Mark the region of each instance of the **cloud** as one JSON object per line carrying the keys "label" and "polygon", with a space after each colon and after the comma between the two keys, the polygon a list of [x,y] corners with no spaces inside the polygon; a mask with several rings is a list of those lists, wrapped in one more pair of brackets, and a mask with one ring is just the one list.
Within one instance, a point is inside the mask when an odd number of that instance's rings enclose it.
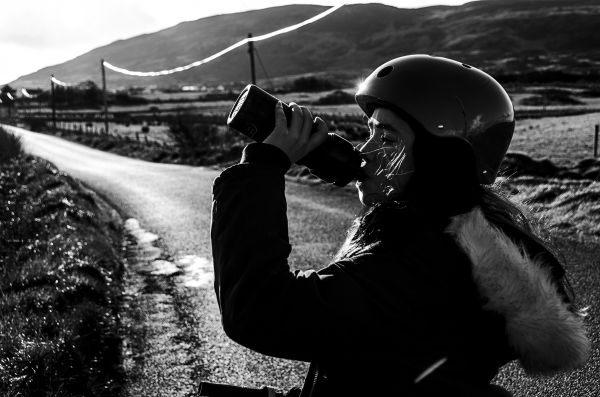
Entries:
{"label": "cloud", "polygon": [[3,22],[0,26],[0,36],[3,42],[8,42],[34,49],[52,47],[74,47],[79,44],[90,43],[94,45],[105,44],[119,38],[124,38],[147,31],[148,27],[156,26],[158,22],[155,16],[145,11],[145,7],[141,6],[139,2],[131,0],[113,1],[101,1],[95,0],[89,1],[62,0],[53,2],[44,1],[40,2],[24,1],[24,5],[14,1],[3,8]]}

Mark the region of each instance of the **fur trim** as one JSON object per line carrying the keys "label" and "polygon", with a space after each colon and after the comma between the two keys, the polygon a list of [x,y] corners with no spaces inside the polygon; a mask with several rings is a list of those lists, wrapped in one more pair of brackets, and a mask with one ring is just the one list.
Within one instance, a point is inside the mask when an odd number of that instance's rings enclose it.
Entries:
{"label": "fur trim", "polygon": [[506,235],[487,221],[480,208],[476,207],[472,211],[454,217],[447,231],[454,236],[459,245],[471,259],[473,276],[480,293],[487,301],[483,308],[502,314],[506,321],[506,332],[509,343],[518,354],[523,367],[529,374],[550,374],[575,368],[584,364],[590,353],[590,342],[586,335],[581,316],[571,312],[561,298],[551,279],[549,271],[538,261],[531,258]]}

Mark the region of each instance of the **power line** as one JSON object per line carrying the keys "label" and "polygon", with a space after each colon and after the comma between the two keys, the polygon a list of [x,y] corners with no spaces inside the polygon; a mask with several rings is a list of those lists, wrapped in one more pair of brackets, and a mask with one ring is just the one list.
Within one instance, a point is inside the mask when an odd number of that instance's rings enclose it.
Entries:
{"label": "power line", "polygon": [[319,14],[300,23],[293,25],[259,36],[244,39],[208,57],[190,64],[171,69],[149,72],[133,71],[113,65],[106,61],[103,62],[104,66],[116,72],[132,76],[147,77],[153,77],[171,74],[184,71],[201,65],[207,63],[224,55],[233,50],[250,42],[255,42],[264,40],[286,33],[290,32],[317,21],[327,16],[342,7],[346,3],[341,3]]}
{"label": "power line", "polygon": [[21,88],[21,93],[25,98],[29,98],[30,99],[34,97],[30,94],[29,93],[25,88]]}
{"label": "power line", "polygon": [[64,82],[57,79],[52,75],[51,77],[51,81],[56,84],[60,86],[66,87],[71,86],[74,84],[69,84]]}

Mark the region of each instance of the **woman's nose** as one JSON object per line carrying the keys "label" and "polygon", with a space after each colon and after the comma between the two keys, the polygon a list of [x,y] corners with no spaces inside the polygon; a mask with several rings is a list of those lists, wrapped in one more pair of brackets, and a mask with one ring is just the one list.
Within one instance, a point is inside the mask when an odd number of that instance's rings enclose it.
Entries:
{"label": "woman's nose", "polygon": [[362,158],[367,161],[368,161],[372,160],[375,153],[373,139],[371,138],[361,145],[359,145],[357,149],[358,149],[360,153]]}

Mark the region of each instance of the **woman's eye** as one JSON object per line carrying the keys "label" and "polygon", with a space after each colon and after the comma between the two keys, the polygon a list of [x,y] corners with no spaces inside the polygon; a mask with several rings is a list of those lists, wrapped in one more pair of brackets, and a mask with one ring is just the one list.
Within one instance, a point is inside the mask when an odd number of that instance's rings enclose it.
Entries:
{"label": "woman's eye", "polygon": [[388,136],[384,135],[382,135],[381,138],[381,142],[386,143],[391,143],[395,141],[394,139]]}

